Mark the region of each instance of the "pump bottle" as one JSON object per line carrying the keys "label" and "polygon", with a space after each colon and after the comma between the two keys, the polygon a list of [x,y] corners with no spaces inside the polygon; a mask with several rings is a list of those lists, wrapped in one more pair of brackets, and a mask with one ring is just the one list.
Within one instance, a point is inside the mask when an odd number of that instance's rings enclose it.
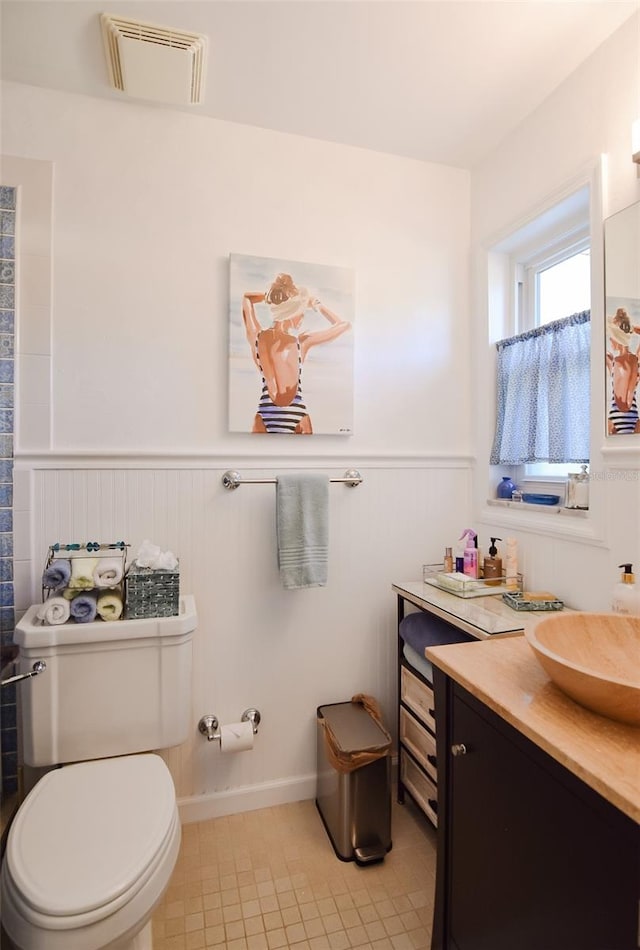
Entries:
{"label": "pump bottle", "polygon": [[464,556],[463,573],[472,578],[478,578],[478,550],[476,546],[476,533],[471,529],[465,529],[461,536],[461,540],[466,537],[467,539],[464,551]]}
{"label": "pump bottle", "polygon": [[614,613],[630,615],[640,615],[640,590],[635,583],[635,579],[632,569],[632,564],[626,563],[618,566],[624,570],[621,576],[621,581],[614,586],[612,600],[612,610]]}
{"label": "pump bottle", "polygon": [[488,556],[484,558],[484,579],[491,587],[501,582],[502,575],[502,560],[498,555],[498,551],[494,543],[502,538],[491,537],[491,545],[489,548]]}

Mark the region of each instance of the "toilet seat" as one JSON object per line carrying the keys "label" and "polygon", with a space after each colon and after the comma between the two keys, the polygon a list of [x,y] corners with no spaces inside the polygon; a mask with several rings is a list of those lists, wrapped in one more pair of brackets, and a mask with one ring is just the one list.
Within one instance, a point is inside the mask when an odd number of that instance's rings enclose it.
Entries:
{"label": "toilet seat", "polygon": [[173,782],[164,761],[155,753],[79,763],[46,773],[23,802],[10,829],[2,872],[2,899],[5,930],[19,946],[65,950],[102,948],[119,941],[134,927],[139,928],[150,916],[173,871],[180,843],[180,829]]}

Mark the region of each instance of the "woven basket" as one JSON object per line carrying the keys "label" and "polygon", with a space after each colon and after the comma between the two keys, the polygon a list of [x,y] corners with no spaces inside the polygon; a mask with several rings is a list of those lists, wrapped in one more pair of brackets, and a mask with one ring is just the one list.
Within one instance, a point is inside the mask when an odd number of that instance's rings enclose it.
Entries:
{"label": "woven basket", "polygon": [[172,616],[177,616],[179,612],[179,568],[174,571],[138,567],[135,563],[129,569],[126,576],[126,615],[128,619],[135,619]]}

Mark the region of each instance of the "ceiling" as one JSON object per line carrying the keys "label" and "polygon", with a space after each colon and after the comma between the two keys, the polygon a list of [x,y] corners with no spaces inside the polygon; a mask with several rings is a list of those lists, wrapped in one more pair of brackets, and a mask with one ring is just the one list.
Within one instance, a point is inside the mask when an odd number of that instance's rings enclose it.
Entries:
{"label": "ceiling", "polygon": [[185,0],[94,3],[89,0],[1,0],[0,10],[2,34],[1,73],[4,79],[96,97],[135,101],[109,86],[98,15],[103,12],[208,36],[209,48],[205,103],[185,108],[196,114],[455,166],[472,167],[491,151],[611,34],[640,8],[640,0],[301,0]]}

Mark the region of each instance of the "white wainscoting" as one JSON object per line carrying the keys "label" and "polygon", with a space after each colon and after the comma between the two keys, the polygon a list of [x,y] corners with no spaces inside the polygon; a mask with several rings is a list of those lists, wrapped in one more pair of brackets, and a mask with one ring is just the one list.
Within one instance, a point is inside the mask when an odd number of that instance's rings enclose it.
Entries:
{"label": "white wainscoting", "polygon": [[[364,476],[360,487],[331,484],[329,574],[328,587],[286,592],[280,585],[276,562],[275,485],[245,485],[231,492],[221,485],[224,469],[235,466],[247,477],[273,476],[279,468],[218,464],[164,458],[149,469],[147,460],[123,459],[114,464],[69,458],[47,456],[17,460],[17,607],[39,600],[41,572],[48,546],[55,541],[126,540],[133,554],[145,537],[180,557],[181,590],[195,595],[199,620],[194,642],[192,733],[184,744],[163,753],[173,774],[185,821],[315,796],[316,706],[346,700],[359,691],[375,695],[381,703],[391,732],[396,733],[396,602],[391,583],[419,577],[422,563],[437,560],[467,524],[470,500],[470,460],[466,458],[408,459],[400,463],[382,459],[331,460],[331,468],[318,464],[316,469],[336,478],[353,466]],[[225,755],[196,731],[200,716],[212,713],[223,723],[238,720],[244,708],[258,707],[262,720],[253,750]],[[300,470],[290,460],[278,470]]]}

